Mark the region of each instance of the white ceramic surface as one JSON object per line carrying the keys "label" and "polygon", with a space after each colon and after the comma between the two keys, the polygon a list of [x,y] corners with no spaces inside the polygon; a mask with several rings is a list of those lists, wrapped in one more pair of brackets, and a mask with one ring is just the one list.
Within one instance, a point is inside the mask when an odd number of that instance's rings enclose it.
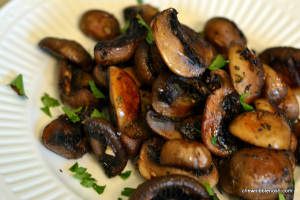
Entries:
{"label": "white ceramic surface", "polygon": [[[122,9],[137,2],[133,0],[36,0],[14,0],[5,5],[0,11],[0,200],[17,199],[88,199],[115,200],[119,198],[128,199],[120,194],[124,187],[135,187],[144,180],[134,167],[136,161],[129,161],[125,170],[133,170],[132,176],[125,181],[118,177],[107,179],[92,153],[85,155],[82,159],[74,160],[67,160],[46,149],[41,142],[42,129],[52,120],[39,109],[43,106],[40,99],[44,92],[58,99],[58,92],[56,84],[57,60],[39,49],[37,45],[42,38],[49,36],[78,40],[93,56],[93,49],[95,42],[83,35],[78,28],[78,20],[83,12],[91,8],[101,9],[114,14],[123,26]],[[183,23],[188,25],[197,31],[201,31],[207,19],[214,16],[223,16],[235,21],[243,31],[248,40],[249,47],[259,52],[265,48],[278,45],[292,46],[300,48],[300,23],[298,14],[300,6],[300,1],[260,0],[245,1],[241,0],[154,0],[150,3],[162,10],[169,7],[175,7],[179,12],[179,20]],[[81,186],[78,180],[74,179],[68,169],[77,161],[82,167],[87,167],[88,171],[98,180],[98,185],[106,185],[105,192],[100,196],[91,189],[87,189]],[[23,74],[25,90],[29,99],[24,99],[17,96],[6,84],[15,78],[19,74]],[[295,199],[300,199],[300,171],[298,167],[295,173],[296,187]],[[54,118],[63,112],[60,108],[50,109]],[[219,196],[221,200],[235,199],[224,194]]]}

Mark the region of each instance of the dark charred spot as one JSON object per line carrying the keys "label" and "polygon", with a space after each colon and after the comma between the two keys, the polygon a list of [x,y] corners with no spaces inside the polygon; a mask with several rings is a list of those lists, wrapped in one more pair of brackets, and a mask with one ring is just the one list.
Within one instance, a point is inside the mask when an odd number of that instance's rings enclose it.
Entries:
{"label": "dark charred spot", "polygon": [[104,59],[107,55],[107,51],[105,50],[102,51],[101,59]]}

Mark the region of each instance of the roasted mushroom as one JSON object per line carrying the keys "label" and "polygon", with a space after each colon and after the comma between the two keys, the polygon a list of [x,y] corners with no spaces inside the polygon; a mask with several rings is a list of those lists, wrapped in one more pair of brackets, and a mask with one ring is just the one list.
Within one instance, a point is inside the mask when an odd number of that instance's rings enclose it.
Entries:
{"label": "roasted mushroom", "polygon": [[191,200],[206,199],[208,200],[210,197],[205,188],[205,187],[198,182],[191,178],[186,176],[180,175],[171,175],[167,176],[161,177],[148,181],[147,181],[137,187],[130,195],[129,200],[139,200],[162,199],[179,199],[177,200],[187,199]]}
{"label": "roasted mushroom", "polygon": [[207,85],[209,89],[214,90],[218,89],[223,87],[235,89],[234,88],[232,84],[231,79],[228,73],[225,71],[221,69],[217,69],[215,70],[211,70],[210,72],[210,76],[207,77],[206,82]]}
{"label": "roasted mushroom", "polygon": [[289,126],[286,121],[277,115],[264,110],[255,110],[245,113],[241,114],[232,121],[229,127],[229,131],[235,136],[244,141],[253,145],[266,148],[278,149],[282,149],[282,150],[290,148],[291,138],[291,130]]}
{"label": "roasted mushroom", "polygon": [[124,16],[126,20],[129,20],[131,14],[134,13],[138,13],[147,24],[150,24],[154,16],[159,12],[158,9],[151,6],[147,4],[142,4],[144,5],[132,6],[128,7],[124,9]]}
{"label": "roasted mushroom", "polygon": [[122,133],[122,135],[125,135],[133,139],[144,139],[142,140],[149,139],[152,135],[153,137],[153,134],[146,121],[145,116],[140,116],[139,118],[133,121],[126,127]]}
{"label": "roasted mushroom", "polygon": [[169,72],[165,72],[161,74],[155,81],[152,88],[151,99],[152,105],[155,111],[160,114],[164,116],[175,117],[186,117],[191,115],[196,114],[202,113],[203,109],[203,105],[206,99],[211,92],[207,87],[200,79],[196,78],[189,79],[178,76]]}
{"label": "roasted mushroom", "polygon": [[86,153],[90,150],[90,146],[84,132],[84,127],[80,122],[74,123],[65,115],[61,115],[44,128],[43,133],[42,139],[45,146],[52,151],[68,159],[75,159],[80,158]]}
{"label": "roasted mushroom", "polygon": [[290,47],[275,47],[264,50],[259,56],[261,62],[269,66],[275,70],[281,80],[289,85],[292,90],[298,94],[299,93],[300,79],[300,65],[299,67],[300,59],[300,49],[298,49]]}
{"label": "roasted mushroom", "polygon": [[161,12],[152,23],[152,28],[155,42],[160,53],[164,61],[171,71],[180,76],[185,77],[196,77],[200,75],[204,72],[207,67],[205,59],[203,58],[198,50],[191,41],[187,34],[184,31],[183,27],[179,22],[177,18],[177,12],[174,8],[170,8],[166,10]]}
{"label": "roasted mushroom", "polygon": [[93,71],[93,77],[96,83],[102,87],[106,89],[108,89],[108,76],[107,67],[104,67],[100,65],[99,65],[95,66],[95,67]]}
{"label": "roasted mushroom", "polygon": [[112,15],[104,11],[100,10],[88,10],[81,17],[79,25],[84,34],[98,41],[109,40],[114,39],[119,33],[119,27],[120,29],[119,23],[116,18]]}
{"label": "roasted mushroom", "polygon": [[197,116],[193,116],[186,119],[178,126],[177,125],[177,130],[184,135],[184,137],[191,140],[202,141],[201,135],[202,117],[203,119],[202,115],[195,115]]}
{"label": "roasted mushroom", "polygon": [[76,109],[80,107],[87,107],[91,108],[99,106],[106,101],[106,98],[99,99],[94,96],[92,92],[88,88],[88,81],[93,79],[92,75],[85,72],[79,69],[77,69],[66,61],[62,60],[59,65],[58,81],[60,92],[60,97],[63,103],[69,107]]}
{"label": "roasted mushroom", "polygon": [[206,22],[203,33],[206,40],[216,48],[220,53],[224,53],[226,54],[228,53],[230,44],[233,40],[242,44],[242,45],[246,45],[247,41],[244,35],[240,29],[239,29],[235,23],[225,18],[219,17],[215,17]]}
{"label": "roasted mushroom", "polygon": [[140,81],[144,83],[146,85],[151,88],[156,77],[155,74],[154,70],[151,65],[152,65],[150,61],[149,55],[149,51],[150,47],[147,43],[143,42],[141,42],[138,46],[135,53],[134,57],[135,69],[137,75]]}
{"label": "roasted mushroom", "polygon": [[218,171],[213,163],[209,170],[204,170],[206,171],[200,170],[194,171],[190,170],[186,170],[179,168],[174,167],[162,166],[159,162],[160,152],[164,142],[162,139],[154,137],[143,144],[140,153],[138,163],[139,170],[142,176],[147,180],[158,177],[174,174],[189,176],[197,181],[209,183],[212,188],[218,183],[219,176]]}
{"label": "roasted mushroom", "polygon": [[150,47],[150,54],[152,66],[156,74],[157,75],[158,75],[169,69],[162,58],[158,49],[155,43],[155,41],[153,41]]}
{"label": "roasted mushroom", "polygon": [[137,74],[137,72],[135,68],[136,67],[127,67],[122,69],[126,72],[132,77],[136,84],[138,88],[142,87],[143,85],[143,81],[142,83],[141,79],[139,75],[141,74]]}
{"label": "roasted mushroom", "polygon": [[151,93],[144,90],[139,90],[141,101],[141,114],[139,115],[144,116],[145,116],[147,111],[150,109],[151,105]]}
{"label": "roasted mushroom", "polygon": [[128,158],[131,159],[135,158],[138,154],[142,143],[142,139],[136,139],[128,137],[127,135],[122,133],[120,138],[125,148]]}
{"label": "roasted mushroom", "polygon": [[[236,93],[234,89],[226,88],[221,88],[214,91],[207,99],[203,115],[202,128],[201,133],[203,142],[210,152],[218,156],[222,157],[226,157],[228,156],[237,150],[236,138],[231,134],[231,131],[228,131],[228,124],[238,115],[240,107],[239,98],[238,94]],[[215,142],[211,141],[215,140]]]}
{"label": "roasted mushroom", "polygon": [[108,68],[109,86],[109,90],[110,102],[113,110],[112,121],[116,126],[118,131],[122,130],[134,120],[138,118],[141,110],[141,103],[139,93],[139,91],[135,82],[130,75],[129,75],[123,70],[119,68],[113,66]]}
{"label": "roasted mushroom", "polygon": [[299,106],[298,101],[295,95],[292,90],[288,86],[288,92],[285,98],[278,102],[278,106],[281,110],[285,112],[288,118],[289,117],[292,121],[296,121],[294,120],[298,119],[299,113]]}
{"label": "roasted mushroom", "polygon": [[91,56],[80,44],[75,41],[72,40],[62,39],[50,37],[45,37],[47,38],[42,39],[39,43],[40,48],[44,49],[61,58],[67,60],[76,65],[80,67],[84,70],[86,71],[90,71],[94,66],[94,62],[91,57]]}
{"label": "roasted mushroom", "polygon": [[[110,123],[110,122],[103,118],[97,118],[93,117],[85,120],[84,123],[84,127],[87,137],[92,148],[98,160],[102,165],[105,171],[105,174],[110,178],[115,176],[121,173],[125,167],[127,163],[128,158],[127,157],[126,151],[114,128]],[[113,155],[106,154],[107,149],[111,150]]]}
{"label": "roasted mushroom", "polygon": [[237,92],[241,95],[249,91],[250,92],[243,101],[247,104],[250,104],[253,100],[259,97],[262,89],[264,85],[264,70],[262,65],[260,61],[248,48],[237,42],[233,41],[230,44],[228,57],[230,62],[229,65],[229,69],[232,82]]}
{"label": "roasted mushroom", "polygon": [[244,148],[236,152],[231,159],[229,165],[229,181],[234,191],[240,196],[246,199],[257,199],[261,200],[268,199],[274,199],[278,197],[278,193],[251,193],[245,192],[245,189],[249,190],[260,189],[281,189],[288,189],[292,185],[293,175],[293,171],[292,166],[290,162],[286,156],[282,151],[271,150],[263,148],[255,147],[248,148]]}
{"label": "roasted mushroom", "polygon": [[96,63],[105,66],[109,66],[114,65],[118,63],[123,63],[127,61],[133,56],[136,49],[139,43],[143,41],[147,30],[139,25],[138,20],[134,15],[130,17],[130,25],[126,32],[118,37],[112,40],[108,41],[101,41],[96,44],[94,48],[94,52]]}

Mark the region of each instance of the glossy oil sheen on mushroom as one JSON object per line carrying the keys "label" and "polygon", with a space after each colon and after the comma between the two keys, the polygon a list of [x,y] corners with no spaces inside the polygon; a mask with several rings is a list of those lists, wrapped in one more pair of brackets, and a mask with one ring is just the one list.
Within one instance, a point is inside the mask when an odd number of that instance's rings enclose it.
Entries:
{"label": "glossy oil sheen on mushroom", "polygon": [[152,23],[152,28],[155,41],[157,47],[164,61],[171,71],[180,76],[185,77],[195,77],[200,75],[204,72],[207,67],[205,59],[201,56],[198,50],[191,42],[189,38],[185,33],[182,27],[177,18],[177,12],[174,8],[170,8],[160,13]]}

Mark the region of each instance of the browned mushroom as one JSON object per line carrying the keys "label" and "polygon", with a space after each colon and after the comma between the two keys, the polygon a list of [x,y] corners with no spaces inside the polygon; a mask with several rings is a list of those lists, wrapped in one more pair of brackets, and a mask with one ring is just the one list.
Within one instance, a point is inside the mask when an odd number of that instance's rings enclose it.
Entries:
{"label": "browned mushroom", "polygon": [[139,90],[141,101],[141,114],[139,115],[144,116],[145,116],[147,111],[150,109],[151,105],[151,93],[144,90]]}
{"label": "browned mushroom", "polygon": [[[114,128],[110,123],[110,122],[103,118],[97,118],[93,117],[85,120],[84,125],[85,131],[90,144],[98,160],[102,165],[104,169],[106,174],[109,178],[117,175],[121,173],[125,167],[127,163],[128,158],[127,157],[126,151],[123,145]],[[108,148],[113,152],[113,156],[105,153]]]}
{"label": "browned mushroom", "polygon": [[238,42],[232,41],[230,44],[228,57],[230,62],[229,65],[229,69],[232,82],[237,92],[241,95],[249,91],[250,92],[243,101],[247,104],[250,104],[253,100],[259,97],[262,89],[264,85],[264,70],[262,65],[259,59],[246,47]]}
{"label": "browned mushroom", "polygon": [[122,69],[126,72],[132,77],[136,84],[138,88],[142,87],[143,86],[143,82],[142,82],[140,77],[139,74],[138,75],[135,67],[127,67]]}
{"label": "browned mushroom", "polygon": [[86,153],[90,150],[90,146],[84,132],[83,126],[80,122],[78,123],[74,123],[65,115],[61,115],[44,128],[42,137],[44,145],[49,149],[54,152],[66,158],[71,159],[75,159],[80,158]]}
{"label": "browned mushroom", "polygon": [[142,4],[144,5],[132,6],[128,7],[124,9],[124,16],[126,20],[129,20],[131,12],[132,13],[138,13],[147,24],[151,24],[150,23],[152,20],[153,16],[155,16],[159,11],[155,8],[147,4]]}
{"label": "browned mushroom", "polygon": [[160,153],[160,164],[164,166],[172,166],[180,168],[195,170],[208,170],[211,166],[212,162],[212,158],[211,154],[204,145],[200,142],[186,139],[187,140],[174,140],[166,141],[163,146]]}
{"label": "browned mushroom", "polygon": [[249,190],[260,189],[288,189],[292,185],[293,175],[293,171],[291,163],[282,151],[271,150],[263,148],[255,147],[251,147],[249,148],[244,148],[236,152],[231,159],[229,165],[229,181],[234,191],[240,196],[246,199],[258,199],[262,200],[267,199],[274,199],[278,197],[278,193],[251,193],[245,192],[245,189]]}
{"label": "browned mushroom", "polygon": [[135,15],[130,17],[130,25],[126,32],[118,37],[112,40],[108,41],[103,41],[99,42],[95,45],[94,50],[95,59],[98,65],[99,64],[105,66],[109,66],[114,65],[118,63],[123,63],[127,61],[133,56],[136,49],[139,43],[143,41],[147,30],[139,25],[138,20],[135,16]]}
{"label": "browned mushroom", "polygon": [[[201,133],[203,142],[210,152],[218,156],[222,157],[226,157],[228,156],[237,150],[236,138],[231,134],[231,131],[228,131],[228,126],[231,121],[238,115],[240,107],[239,96],[234,89],[226,88],[221,88],[214,91],[207,99],[203,114],[202,129]],[[212,141],[215,140],[215,142]]]}
{"label": "browned mushroom", "polygon": [[205,59],[203,58],[198,50],[191,41],[179,22],[177,18],[177,12],[174,8],[170,8],[166,10],[161,12],[152,23],[152,28],[155,42],[160,53],[164,61],[171,71],[180,76],[187,77],[196,77],[200,75],[204,72],[207,67]]}
{"label": "browned mushroom", "polygon": [[91,56],[80,44],[75,41],[72,40],[62,39],[50,37],[45,37],[47,38],[42,39],[39,43],[40,48],[44,49],[61,58],[67,60],[76,65],[87,71],[90,71],[94,66],[94,62],[91,57]]}
{"label": "browned mushroom", "polygon": [[153,67],[152,69],[152,64],[150,63],[149,52],[150,47],[147,43],[143,42],[141,42],[138,46],[135,53],[134,57],[135,69],[137,75],[140,81],[141,81],[146,85],[151,88],[156,77],[155,74]]}
{"label": "browned mushroom", "polygon": [[190,79],[181,77],[169,72],[165,72],[159,75],[159,77],[155,81],[152,88],[151,99],[152,105],[155,111],[160,114],[164,116],[175,117],[186,117],[195,114],[200,114],[203,110],[203,104],[207,97],[210,93],[210,91],[204,83],[200,79],[196,78]]}
{"label": "browned mushroom", "polygon": [[118,131],[123,130],[129,123],[138,118],[141,110],[141,103],[138,89],[136,84],[132,77],[123,70],[119,68],[113,66],[108,68],[109,86],[109,90],[110,102],[113,109],[112,121],[116,126]]}
{"label": "browned mushroom", "polygon": [[150,47],[150,54],[151,60],[152,66],[156,74],[158,75],[167,70],[169,70],[169,68],[168,68],[160,54],[160,53],[155,43],[155,41],[153,41]]}
{"label": "browned mushroom", "polygon": [[106,98],[100,99],[96,98],[93,94],[88,88],[88,81],[93,79],[92,75],[85,72],[79,69],[77,69],[71,65],[66,61],[62,60],[59,65],[58,82],[59,83],[60,95],[62,102],[69,107],[76,109],[80,107],[87,107],[91,108],[99,106],[107,100]]}
{"label": "browned mushroom", "polygon": [[195,115],[197,116],[193,116],[186,119],[179,125],[177,126],[177,130],[186,138],[190,139],[191,140],[202,141],[201,135],[202,117],[203,119],[202,115]]}
{"label": "browned mushroom", "polygon": [[151,180],[147,181],[137,187],[130,195],[129,200],[147,200],[160,198],[161,199],[176,199],[180,200],[185,199],[193,200],[200,199],[207,199],[211,198],[207,192],[204,186],[200,184],[192,178],[186,176],[180,175],[170,175],[168,176],[161,177]]}
{"label": "browned mushroom", "polygon": [[288,118],[289,117],[292,121],[296,121],[294,120],[298,119],[299,113],[299,105],[296,97],[292,90],[288,86],[288,92],[285,98],[278,102],[278,106],[281,110],[285,112]]}
{"label": "browned mushroom", "polygon": [[263,51],[259,56],[261,60],[261,62],[269,66],[274,69],[277,73],[280,79],[289,85],[294,92],[299,93],[300,79],[300,65],[299,67],[300,59],[300,49],[298,49],[290,47],[272,47],[274,48],[269,48]]}
{"label": "browned mushroom", "polygon": [[229,181],[229,165],[230,157],[226,158],[224,158],[220,160],[219,165],[219,172],[220,176],[219,183],[221,187],[226,193],[234,196],[238,196],[238,195],[233,189]]}
{"label": "browned mushroom", "polygon": [[99,65],[95,66],[95,67],[93,71],[93,77],[96,83],[102,87],[106,89],[108,89],[108,76],[107,67],[104,67],[100,65]]}
{"label": "browned mushroom", "polygon": [[122,133],[122,135],[125,135],[133,139],[144,139],[142,140],[149,139],[152,135],[153,137],[153,134],[146,121],[145,116],[140,116],[139,118],[133,121],[126,127]]}
{"label": "browned mushroom", "polygon": [[162,166],[159,162],[159,155],[164,142],[161,138],[152,138],[143,144],[140,153],[138,163],[139,170],[142,176],[147,180],[154,178],[173,174],[184,175],[192,178],[197,181],[209,183],[212,188],[218,183],[219,175],[218,171],[213,163],[209,170],[202,171],[204,170],[193,171],[181,169],[181,168]]}
{"label": "browned mushroom", "polygon": [[210,76],[207,77],[206,82],[207,85],[209,89],[214,90],[218,89],[223,87],[235,89],[234,88],[232,84],[231,79],[228,73],[225,71],[221,69],[217,69],[215,70],[211,70],[210,72]]}
{"label": "browned mushroom", "polygon": [[131,159],[135,158],[138,154],[142,143],[142,139],[136,139],[128,137],[126,134],[122,133],[120,138],[124,146],[129,159]]}
{"label": "browned mushroom", "polygon": [[225,18],[217,17],[215,17],[206,22],[204,29],[204,35],[205,39],[217,49],[220,53],[224,53],[226,54],[228,53],[230,44],[233,40],[238,42],[242,44],[242,45],[246,45],[247,41],[244,35],[240,29],[239,29],[235,23]]}

